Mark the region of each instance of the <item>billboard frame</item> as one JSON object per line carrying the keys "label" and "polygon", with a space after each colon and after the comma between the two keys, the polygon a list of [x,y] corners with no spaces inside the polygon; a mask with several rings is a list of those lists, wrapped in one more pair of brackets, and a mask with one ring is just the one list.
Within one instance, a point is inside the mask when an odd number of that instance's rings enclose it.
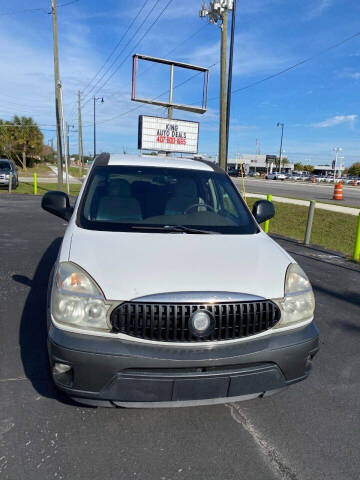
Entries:
{"label": "billboard frame", "polygon": [[[132,87],[131,100],[137,102],[164,107],[170,109],[175,109],[182,110],[194,113],[203,114],[207,111],[209,76],[209,68],[198,66],[186,63],[176,61],[168,60],[161,58],[138,54],[134,54],[133,57],[132,80]],[[168,65],[170,66],[170,76],[169,99],[168,101],[162,101],[155,99],[150,99],[140,98],[136,96],[138,63],[139,60]],[[173,83],[174,69],[176,67],[190,70],[194,70],[203,73],[203,98],[201,107],[191,105],[181,104],[173,102],[173,93],[174,87]]]}
{"label": "billboard frame", "polygon": [[198,125],[198,130],[197,141],[196,152],[191,153],[184,151],[170,152],[173,153],[182,153],[192,155],[198,154],[199,148],[200,124],[200,122],[192,121],[181,119],[171,119],[164,117],[160,117],[152,115],[139,115],[138,120],[138,150],[154,151],[163,152],[167,152],[167,149],[159,150],[147,148],[142,147],[142,139],[143,123],[142,121],[143,117],[165,120],[169,122],[177,122],[175,121],[192,123]]}

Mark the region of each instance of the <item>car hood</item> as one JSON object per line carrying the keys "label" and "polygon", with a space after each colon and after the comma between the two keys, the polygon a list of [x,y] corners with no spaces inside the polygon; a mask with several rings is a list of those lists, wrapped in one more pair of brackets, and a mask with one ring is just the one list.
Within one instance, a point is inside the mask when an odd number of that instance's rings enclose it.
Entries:
{"label": "car hood", "polygon": [[245,293],[267,298],[278,298],[284,296],[284,282],[286,270],[292,259],[281,247],[263,233],[248,235],[214,235],[171,233],[149,233],[105,232],[85,230],[74,226],[71,237],[64,240],[62,253],[60,260],[68,260],[75,263],[87,271],[98,284],[108,300],[129,300],[147,295],[169,292],[210,292],[220,291]]}

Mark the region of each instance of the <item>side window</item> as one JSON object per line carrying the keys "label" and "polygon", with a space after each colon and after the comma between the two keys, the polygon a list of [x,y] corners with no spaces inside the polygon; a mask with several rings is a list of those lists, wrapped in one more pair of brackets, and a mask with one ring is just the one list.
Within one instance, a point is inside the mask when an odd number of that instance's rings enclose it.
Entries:
{"label": "side window", "polygon": [[222,208],[225,212],[230,214],[234,216],[237,216],[237,211],[233,202],[229,195],[221,184],[219,182],[218,187],[219,187],[220,201],[222,205]]}

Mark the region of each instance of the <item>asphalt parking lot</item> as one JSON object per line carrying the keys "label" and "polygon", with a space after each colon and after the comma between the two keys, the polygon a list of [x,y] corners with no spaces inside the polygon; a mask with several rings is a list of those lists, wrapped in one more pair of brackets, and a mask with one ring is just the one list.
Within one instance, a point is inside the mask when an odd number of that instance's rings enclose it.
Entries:
{"label": "asphalt parking lot", "polygon": [[[252,193],[270,194],[275,195],[292,198],[297,198],[307,200],[317,200],[322,202],[331,203],[333,202],[332,198],[335,185],[322,183],[312,184],[311,182],[305,183],[290,181],[279,181],[260,179],[254,179],[250,177],[246,177],[245,182],[247,192]],[[344,199],[341,201],[334,201],[335,204],[360,207],[360,186],[355,187],[353,186],[343,185],[343,193]],[[242,190],[241,184],[242,182],[240,178],[232,178],[239,189]]]}
{"label": "asphalt parking lot", "polygon": [[316,318],[321,334],[321,351],[315,359],[313,372],[307,381],[297,384],[280,394],[264,399],[222,406],[141,410],[89,408],[72,403],[55,391],[47,373],[45,308],[47,281],[61,241],[65,226],[63,221],[40,210],[40,198],[5,194],[0,199],[0,479],[5,480],[77,479],[202,480],[322,480],[354,480],[359,478],[360,413],[360,268],[335,254],[301,246],[292,241],[278,240],[303,267],[313,283],[317,302]]}

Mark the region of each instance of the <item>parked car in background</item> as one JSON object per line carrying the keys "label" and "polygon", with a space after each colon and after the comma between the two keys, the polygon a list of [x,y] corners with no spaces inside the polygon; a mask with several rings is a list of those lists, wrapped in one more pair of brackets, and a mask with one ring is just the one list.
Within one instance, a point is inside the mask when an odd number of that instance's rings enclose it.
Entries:
{"label": "parked car in background", "polygon": [[350,177],[346,177],[342,178],[342,180],[344,184],[348,184],[352,185],[356,179],[357,178],[352,176]]}
{"label": "parked car in background", "polygon": [[9,187],[10,177],[11,175],[11,185],[12,189],[16,189],[17,188],[19,183],[17,169],[14,162],[10,159],[0,159],[0,186],[4,186],[8,188]]}
{"label": "parked car in background", "polygon": [[251,177],[256,177],[260,176],[260,173],[258,172],[251,172],[247,175]]}
{"label": "parked car in background", "polygon": [[279,172],[275,172],[266,175],[265,178],[271,180],[280,180],[284,181],[286,179],[286,175],[283,173]]}
{"label": "parked car in background", "polygon": [[230,168],[229,170],[228,168],[228,175],[230,176],[237,177],[241,176],[241,170],[239,169],[234,168]]}

